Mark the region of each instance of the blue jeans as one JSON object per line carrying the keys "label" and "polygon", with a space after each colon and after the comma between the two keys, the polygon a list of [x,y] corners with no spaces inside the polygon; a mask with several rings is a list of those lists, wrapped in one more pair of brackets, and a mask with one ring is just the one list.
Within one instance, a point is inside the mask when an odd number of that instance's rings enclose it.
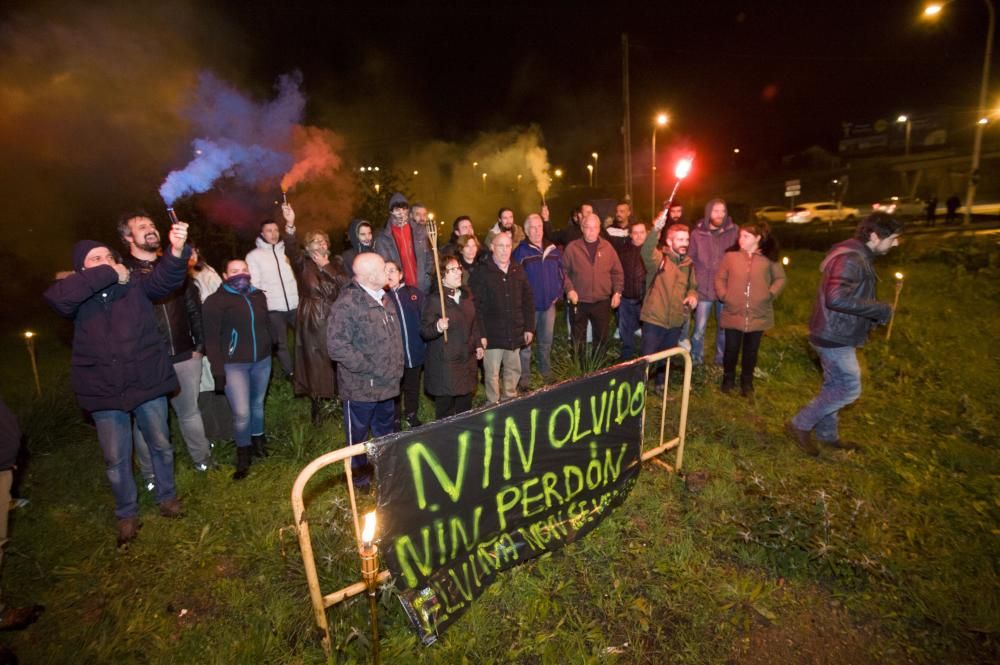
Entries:
{"label": "blue jeans", "polygon": [[234,439],[237,447],[246,447],[251,445],[251,436],[258,436],[264,434],[264,403],[271,372],[271,358],[267,357],[254,363],[226,363],[224,367],[226,380],[225,393],[233,414]]}
{"label": "blue jeans", "polygon": [[699,301],[695,313],[695,326],[693,335],[691,339],[692,345],[691,354],[693,364],[700,364],[704,362],[704,344],[707,326],[710,313],[714,308],[717,328],[714,360],[715,364],[721,365],[723,361],[724,349],[724,332],[720,324],[722,309],[722,301]]}
{"label": "blue jeans", "polygon": [[[642,322],[642,355],[646,356],[654,353],[676,347],[682,331],[682,327],[668,329],[648,322]],[[661,361],[651,368],[651,372],[654,378],[654,384],[659,387],[663,386],[665,381],[665,362]]]}
{"label": "blue jeans", "polygon": [[635,334],[640,328],[640,313],[642,305],[642,299],[627,298],[623,297],[618,308],[618,331],[622,343],[621,360],[630,360],[636,356]]}
{"label": "blue jeans", "polygon": [[823,370],[823,382],[819,395],[793,417],[792,424],[800,430],[813,431],[818,440],[832,442],[839,440],[838,423],[838,411],[857,400],[861,394],[861,374],[855,347],[824,348],[812,345],[820,359]]}
{"label": "blue jeans", "polygon": [[123,410],[104,410],[92,412],[106,466],[106,472],[116,503],[115,515],[120,519],[138,516],[137,490],[132,471],[132,456],[133,442],[131,418],[132,414],[150,447],[153,470],[156,486],[156,502],[162,503],[176,498],[173,463],[173,451],[170,443],[167,416],[167,398],[163,396],[140,404],[131,413]]}
{"label": "blue jeans", "polygon": [[[203,363],[201,357],[193,358],[173,364],[180,386],[180,391],[168,400],[176,415],[180,430],[193,462],[196,466],[208,464],[211,460],[211,445],[206,436],[204,425],[198,403],[199,390]],[[133,427],[133,438],[135,453],[143,478],[147,481],[153,480],[153,472],[149,449],[141,432],[137,427]]]}
{"label": "blue jeans", "polygon": [[555,319],[555,305],[553,304],[549,309],[535,312],[535,336],[532,344],[520,349],[521,373],[520,383],[525,386],[530,382],[531,370],[532,348],[538,365],[538,371],[547,382],[551,377],[551,368],[550,361]]}

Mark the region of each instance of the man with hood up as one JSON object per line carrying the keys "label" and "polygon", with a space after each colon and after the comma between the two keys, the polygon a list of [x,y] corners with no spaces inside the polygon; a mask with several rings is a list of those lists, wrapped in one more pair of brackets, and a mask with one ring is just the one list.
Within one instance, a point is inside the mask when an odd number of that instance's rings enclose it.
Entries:
{"label": "man with hood up", "polygon": [[709,201],[705,207],[705,216],[697,222],[690,235],[690,245],[688,254],[694,266],[698,290],[698,301],[695,313],[695,326],[692,342],[691,354],[693,363],[697,365],[704,362],[704,343],[709,316],[714,309],[717,326],[714,363],[721,366],[724,353],[724,333],[720,323],[722,305],[715,292],[715,276],[727,249],[737,244],[739,230],[727,213],[727,208],[724,200],[716,198]]}
{"label": "man with hood up", "polygon": [[348,236],[350,247],[342,253],[343,265],[349,279],[353,279],[353,261],[357,255],[368,252],[375,252],[374,229],[370,221],[358,218],[351,220],[348,231]]}
{"label": "man with hood up", "polygon": [[409,204],[403,193],[395,192],[389,200],[389,217],[376,242],[376,251],[384,260],[392,261],[402,268],[405,283],[427,293],[431,285],[433,269],[433,258],[425,225],[410,222],[409,215]]}
{"label": "man with hood up", "polygon": [[[267,301],[269,325],[272,341],[285,377],[291,380],[293,372],[293,361],[287,345],[287,329],[294,330],[299,297],[297,284],[292,267],[285,253],[285,244],[277,223],[269,219],[261,223],[259,236],[256,240],[256,248],[247,253],[246,262],[250,270],[252,286],[264,292]],[[289,205],[284,204],[282,210],[286,225],[284,233],[295,239],[294,213]]]}

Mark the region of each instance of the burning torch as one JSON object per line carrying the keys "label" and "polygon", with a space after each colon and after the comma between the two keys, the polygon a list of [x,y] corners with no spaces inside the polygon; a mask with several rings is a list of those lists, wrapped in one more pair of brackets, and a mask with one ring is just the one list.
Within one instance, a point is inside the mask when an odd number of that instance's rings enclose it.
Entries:
{"label": "burning torch", "polygon": [[31,363],[38,397],[42,394],[38,369],[35,343],[34,341],[35,333],[29,330],[23,333]]}
{"label": "burning torch", "polygon": [[894,320],[903,284],[904,276],[901,272],[896,272],[894,276],[896,280],[895,293],[894,301],[887,332],[886,341],[889,342],[891,338]]}
{"label": "burning torch", "polygon": [[360,553],[362,577],[367,587],[372,635],[373,663],[380,663],[379,639],[376,594],[376,584],[379,566],[378,555],[378,549],[374,542],[376,522],[376,513],[372,511],[365,515]]}
{"label": "burning torch", "polygon": [[694,157],[693,155],[679,160],[675,168],[675,172],[676,181],[665,207],[667,210],[672,205],[682,180],[688,176],[692,167]]}

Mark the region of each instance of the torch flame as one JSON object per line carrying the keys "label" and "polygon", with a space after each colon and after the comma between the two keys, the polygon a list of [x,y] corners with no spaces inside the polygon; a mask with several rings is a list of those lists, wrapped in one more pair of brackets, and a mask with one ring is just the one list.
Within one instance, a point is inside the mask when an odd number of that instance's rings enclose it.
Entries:
{"label": "torch flame", "polygon": [[374,539],[376,524],[376,514],[374,510],[365,515],[364,520],[364,524],[362,534],[362,542],[365,547],[370,547]]}
{"label": "torch flame", "polygon": [[681,179],[687,177],[691,169],[693,161],[693,157],[689,157],[679,160],[675,169],[675,174],[676,178]]}

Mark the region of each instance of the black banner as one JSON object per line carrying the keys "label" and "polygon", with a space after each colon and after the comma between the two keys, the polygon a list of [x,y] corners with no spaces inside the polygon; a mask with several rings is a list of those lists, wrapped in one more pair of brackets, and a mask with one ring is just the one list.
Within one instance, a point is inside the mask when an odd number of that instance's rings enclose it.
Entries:
{"label": "black banner", "polygon": [[583,537],[628,495],[639,473],[645,390],[646,363],[640,360],[485,409],[477,410],[373,442],[368,449],[376,471],[379,530],[384,561],[397,580],[403,605],[427,645],[496,579],[497,573]]}

